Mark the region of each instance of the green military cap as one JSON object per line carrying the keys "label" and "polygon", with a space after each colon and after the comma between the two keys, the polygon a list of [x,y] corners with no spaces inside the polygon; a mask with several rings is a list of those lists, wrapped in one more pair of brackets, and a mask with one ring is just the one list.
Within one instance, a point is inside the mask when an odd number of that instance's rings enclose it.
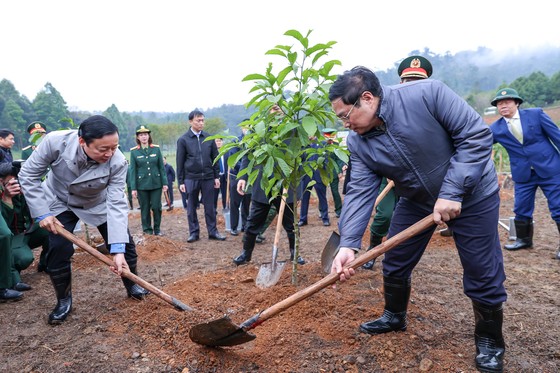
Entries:
{"label": "green military cap", "polygon": [[136,127],[136,132],[137,134],[142,133],[150,133],[151,131],[144,125],[140,125]]}
{"label": "green military cap", "polygon": [[492,106],[497,106],[498,101],[506,99],[514,99],[518,104],[522,104],[524,101],[519,95],[517,91],[515,89],[511,88],[504,88],[500,90],[499,90],[496,95],[494,99],[490,102]]}
{"label": "green military cap", "polygon": [[429,60],[422,56],[414,55],[406,58],[401,62],[398,68],[398,74],[401,79],[406,78],[418,78],[425,79],[431,76],[433,69],[431,64]]}
{"label": "green military cap", "polygon": [[33,121],[27,128],[27,132],[30,134],[34,134],[36,132],[46,133],[46,125],[41,122],[37,121]]}

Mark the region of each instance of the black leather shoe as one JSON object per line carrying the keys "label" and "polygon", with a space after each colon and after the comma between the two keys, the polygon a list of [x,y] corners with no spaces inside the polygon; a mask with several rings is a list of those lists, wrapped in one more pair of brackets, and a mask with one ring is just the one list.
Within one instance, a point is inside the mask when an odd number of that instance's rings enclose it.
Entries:
{"label": "black leather shoe", "polygon": [[231,230],[230,233],[232,236],[238,236],[239,234],[237,230]]}
{"label": "black leather shoe", "polygon": [[153,233],[155,234],[153,235],[158,236],[163,236],[164,235],[161,231],[157,231]]}
{"label": "black leather shoe", "polygon": [[150,294],[150,292],[139,285],[138,284],[134,284],[128,288],[127,289],[127,296],[138,300],[143,300],[146,296]]}
{"label": "black leather shoe", "polygon": [[20,292],[24,291],[28,291],[32,289],[33,288],[29,285],[23,282],[17,282],[13,287],[13,289]]}
{"label": "black leather shoe", "polygon": [[307,225],[309,223],[306,221],[299,221],[298,224],[299,227]]}
{"label": "black leather shoe", "polygon": [[226,240],[226,237],[221,235],[220,233],[215,233],[217,234],[209,235],[208,239],[209,238],[211,240],[217,240],[222,241]]}
{"label": "black leather shoe", "polygon": [[372,270],[376,261],[376,259],[373,259],[367,262],[363,265],[362,264],[362,268],[368,270]]}
{"label": "black leather shoe", "polygon": [[441,229],[439,232],[441,236],[446,237],[452,237],[453,233],[451,229],[448,226],[447,228]]}
{"label": "black leather shoe", "polygon": [[0,302],[4,302],[17,301],[21,300],[23,298],[23,294],[19,291],[11,289],[0,289]]}
{"label": "black leather shoe", "polygon": [[192,234],[188,237],[187,242],[191,243],[199,240],[199,236],[195,234]]}
{"label": "black leather shoe", "polygon": [[[299,265],[303,265],[306,264],[306,261],[300,256],[297,257],[297,262]],[[293,261],[293,257],[290,257],[290,261]]]}
{"label": "black leather shoe", "polygon": [[383,314],[381,318],[361,324],[359,330],[361,332],[373,335],[385,333],[393,331],[406,331],[407,325],[406,311],[397,313],[392,312],[385,309]]}
{"label": "black leather shoe", "polygon": [[243,251],[240,255],[233,259],[234,264],[238,265],[237,266],[250,263],[251,257],[247,255],[245,251]]}
{"label": "black leather shoe", "polygon": [[172,206],[171,206],[167,208],[167,211],[172,211],[174,207]]}
{"label": "black leather shoe", "polygon": [[329,220],[323,220],[323,226],[329,226],[331,225]]}
{"label": "black leather shoe", "polygon": [[264,242],[266,239],[266,237],[264,235],[260,234],[258,234],[256,238],[255,242],[260,244]]}

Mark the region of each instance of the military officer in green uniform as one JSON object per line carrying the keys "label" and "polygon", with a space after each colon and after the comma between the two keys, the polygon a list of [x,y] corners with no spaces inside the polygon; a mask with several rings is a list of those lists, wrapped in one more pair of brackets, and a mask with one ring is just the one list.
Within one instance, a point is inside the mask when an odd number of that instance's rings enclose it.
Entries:
{"label": "military officer in green uniform", "polygon": [[[27,146],[22,149],[21,157],[23,160],[27,160],[42,138],[47,132],[46,125],[38,121],[34,121],[27,127],[27,131],[31,137],[29,138],[34,138],[34,141],[30,141],[31,144]],[[35,138],[35,133],[41,134],[40,137]]]}
{"label": "military officer in green uniform", "polygon": [[[144,125],[139,125],[136,129],[136,140],[137,146],[131,148],[130,163],[130,186],[132,190],[133,197],[137,197],[140,205],[142,226],[143,232],[147,234],[162,235],[161,228],[162,206],[161,202],[162,192],[166,192],[168,188],[167,183],[167,177],[164,167],[163,158],[159,146],[152,143],[151,131]],[[152,211],[154,224],[152,228],[150,210]]]}
{"label": "military officer in green uniform", "polygon": [[[21,300],[23,297],[23,293],[19,291],[12,289],[14,285],[11,272],[13,265],[12,242],[12,234],[4,219],[0,214],[0,302],[4,302]],[[7,163],[2,163],[0,166],[0,177],[8,175],[11,171],[12,167]],[[5,187],[0,182],[0,189],[3,193]]]}
{"label": "military officer in green uniform", "polygon": [[2,195],[1,214],[13,235],[11,244],[13,260],[11,269],[12,277],[13,289],[20,291],[24,291],[31,290],[31,286],[23,282],[21,278],[20,272],[30,266],[34,259],[32,249],[42,246],[42,250],[39,265],[46,269],[46,256],[49,251],[49,232],[45,229],[39,227],[39,224],[34,222],[30,214],[30,212],[17,180],[13,174],[4,177],[2,180],[4,187],[4,191]]}

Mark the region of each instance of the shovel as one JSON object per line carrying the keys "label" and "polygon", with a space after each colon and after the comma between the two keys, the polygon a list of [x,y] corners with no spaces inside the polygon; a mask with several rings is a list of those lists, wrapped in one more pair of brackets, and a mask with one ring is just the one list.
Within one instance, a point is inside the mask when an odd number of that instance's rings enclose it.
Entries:
{"label": "shovel", "polygon": [[[172,297],[131,272],[127,269],[122,269],[122,276],[141,286],[173,306],[180,311],[192,311],[192,308],[184,304],[180,301]],[[109,266],[114,266],[113,261],[89,245],[84,241],[72,234],[62,227],[57,225],[57,230],[59,234],[96,258]]]}
{"label": "shovel", "polygon": [[[338,247],[340,242],[340,238],[339,234],[333,231],[327,243],[322,252],[321,257],[321,267],[325,273],[330,273],[331,269],[332,262],[338,251]],[[391,179],[384,188],[381,192],[376,199],[373,209],[374,213],[378,205],[393,187],[395,183]]]}
{"label": "shovel", "polygon": [[228,170],[226,185],[226,206],[222,211],[223,217],[224,215],[225,229],[229,233],[232,229],[231,225],[230,208],[230,200],[229,196],[230,182],[230,177],[229,172]]}
{"label": "shovel", "polygon": [[279,280],[286,263],[286,261],[277,262],[278,246],[282,225],[282,221],[285,208],[285,201],[282,197],[277,218],[277,225],[274,240],[272,254],[272,261],[269,263],[263,263],[260,268],[255,281],[257,286],[262,289],[275,285]]}
{"label": "shovel", "polygon": [[[248,331],[260,325],[265,321],[332,284],[336,283],[339,278],[339,273],[332,273],[315,283],[268,308],[254,315],[239,326],[235,325],[227,315],[220,319],[201,324],[196,325],[190,329],[189,336],[193,342],[203,345],[210,346],[233,346],[249,342],[257,337],[253,334],[249,333]],[[372,249],[359,256],[345,267],[355,269],[360,267],[367,262],[378,257],[414,236],[434,225],[432,213],[415,224]]]}

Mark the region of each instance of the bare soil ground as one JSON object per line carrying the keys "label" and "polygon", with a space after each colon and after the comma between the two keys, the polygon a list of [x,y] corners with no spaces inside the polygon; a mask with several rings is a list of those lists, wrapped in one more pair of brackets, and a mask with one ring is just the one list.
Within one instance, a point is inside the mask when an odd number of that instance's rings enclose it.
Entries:
{"label": "bare soil ground", "polygon": [[[189,244],[186,215],[182,207],[164,213],[164,237],[142,236],[138,209],[130,213],[130,226],[139,246],[139,276],[193,308],[193,312],[180,312],[152,294],[144,302],[128,299],[120,280],[101,263],[78,248],[73,261],[73,310],[66,322],[56,328],[46,324],[46,317],[55,304],[54,292],[47,275],[36,271],[36,263],[23,273],[23,280],[33,286],[21,302],[0,304],[0,371],[5,372],[420,372],[474,372],[473,312],[470,301],[462,292],[462,271],[452,238],[442,237],[436,233],[414,274],[407,332],[371,336],[359,333],[358,326],[361,322],[378,317],[383,311],[382,277],[378,263],[372,271],[361,270],[352,280],[333,289],[329,287],[295,305],[254,329],[255,340],[235,347],[211,348],[192,343],[188,334],[192,326],[228,315],[237,324],[321,279],[320,256],[329,235],[336,226],[324,227],[316,213],[316,200],[312,198],[309,223],[301,231],[301,252],[309,264],[297,267],[297,284],[292,284],[292,267],[286,267],[278,284],[263,291],[254,285],[260,264],[270,261],[273,237],[272,228],[267,233],[267,240],[256,248],[252,265],[236,267],[231,259],[241,251],[242,237],[229,236],[225,242],[209,241],[203,228],[200,241]],[[560,331],[558,315],[560,308],[560,261],[552,259],[559,241],[557,229],[549,214],[545,198],[539,193],[536,203],[534,249],[504,253],[509,299],[505,307],[504,331],[507,347],[505,359],[506,372],[560,372]],[[502,192],[502,218],[512,216],[513,191],[507,182]],[[280,247],[281,260],[289,256],[284,232]],[[508,232],[500,227],[503,244],[508,241]],[[219,211],[219,227],[225,228]],[[331,221],[336,224],[336,219],[331,211]]]}

